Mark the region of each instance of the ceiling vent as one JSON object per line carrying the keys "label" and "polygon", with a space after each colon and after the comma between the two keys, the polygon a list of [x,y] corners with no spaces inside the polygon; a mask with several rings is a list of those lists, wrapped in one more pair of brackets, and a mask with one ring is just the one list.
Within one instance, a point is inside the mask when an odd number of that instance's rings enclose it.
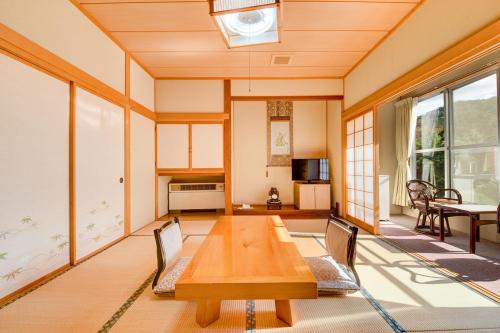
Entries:
{"label": "ceiling vent", "polygon": [[291,61],[292,56],[290,55],[272,55],[271,64],[272,65],[289,65]]}

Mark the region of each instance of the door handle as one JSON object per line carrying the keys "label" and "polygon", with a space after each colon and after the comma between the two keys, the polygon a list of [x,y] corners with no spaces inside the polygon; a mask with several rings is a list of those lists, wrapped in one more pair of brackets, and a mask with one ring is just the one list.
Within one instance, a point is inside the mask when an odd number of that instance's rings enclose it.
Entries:
{"label": "door handle", "polygon": [[122,183],[124,182],[124,178],[122,177],[120,177],[119,182]]}

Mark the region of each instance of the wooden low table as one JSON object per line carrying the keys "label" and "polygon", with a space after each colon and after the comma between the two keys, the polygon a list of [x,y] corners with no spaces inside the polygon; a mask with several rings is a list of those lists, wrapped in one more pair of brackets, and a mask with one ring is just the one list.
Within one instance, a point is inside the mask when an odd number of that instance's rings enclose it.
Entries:
{"label": "wooden low table", "polygon": [[476,250],[476,222],[481,214],[497,214],[497,207],[492,205],[465,204],[435,204],[436,207],[439,208],[439,216],[440,232],[439,230],[440,239],[443,243],[445,237],[444,232],[444,224],[443,211],[448,210],[457,211],[465,213],[469,215],[470,223],[470,235],[469,252],[474,254]]}
{"label": "wooden low table", "polygon": [[276,316],[289,325],[293,325],[293,316],[290,299],[317,299],[317,282],[287,231],[281,219],[277,216],[221,216],[176,284],[175,299],[197,301],[196,321],[202,328],[219,319],[221,300],[238,300],[275,299]]}

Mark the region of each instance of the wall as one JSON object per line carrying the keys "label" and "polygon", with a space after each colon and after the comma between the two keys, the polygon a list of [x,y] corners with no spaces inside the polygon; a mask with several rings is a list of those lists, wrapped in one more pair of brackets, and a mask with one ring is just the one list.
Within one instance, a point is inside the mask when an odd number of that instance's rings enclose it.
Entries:
{"label": "wall", "polygon": [[125,53],[85,16],[69,0],[2,0],[0,4],[0,22],[41,46],[124,94],[125,76]]}
{"label": "wall", "polygon": [[132,232],[155,220],[155,122],[135,112],[131,112],[130,117],[130,145],[131,203],[131,230]]}
{"label": "wall", "polygon": [[69,176],[68,172],[69,148],[68,140],[69,126],[69,85],[0,53],[0,155],[0,278],[0,298],[20,288],[69,263]]}
{"label": "wall", "polygon": [[342,193],[342,143],[341,120],[342,105],[341,101],[327,101],[327,154],[330,164],[330,176],[332,180],[332,188],[331,186],[332,194],[332,207],[335,207],[335,203],[339,203],[340,215],[342,211],[343,198]]}
{"label": "wall", "polygon": [[498,18],[500,14],[500,7],[497,0],[480,0],[474,1],[462,0],[425,1],[417,11],[380,45],[345,78],[345,108],[349,107],[422,63]]}
{"label": "wall", "polygon": [[155,106],[155,98],[154,94],[155,88],[155,80],[141,67],[132,59],[130,59],[130,97],[137,102],[148,108],[153,111]]}
{"label": "wall", "polygon": [[250,81],[250,86],[248,80],[232,80],[231,84],[232,96],[309,96],[334,95],[341,95],[343,92],[343,81],[336,79],[312,79],[310,80],[254,80]]}
{"label": "wall", "polygon": [[[233,203],[265,204],[270,187],[277,187],[280,192],[280,198],[284,204],[293,204],[293,186],[290,167],[268,167],[268,176],[266,176],[267,154],[267,107],[265,101],[256,101],[248,102],[233,102]],[[295,101],[293,108],[293,132],[294,158],[317,158],[326,156],[326,101]]]}
{"label": "wall", "polygon": [[155,110],[158,112],[192,112],[219,113],[223,112],[223,103],[224,97],[223,80],[156,80],[156,106]]}
{"label": "wall", "polygon": [[378,112],[378,124],[379,158],[379,175],[389,175],[389,184],[390,200],[391,204],[390,211],[391,214],[401,214],[402,210],[401,206],[394,205],[392,204],[394,181],[397,165],[395,142],[395,121],[394,102],[392,101],[379,107]]}
{"label": "wall", "polygon": [[162,176],[158,177],[158,217],[161,217],[167,214],[168,214],[168,185],[171,180],[172,177],[168,176]]}

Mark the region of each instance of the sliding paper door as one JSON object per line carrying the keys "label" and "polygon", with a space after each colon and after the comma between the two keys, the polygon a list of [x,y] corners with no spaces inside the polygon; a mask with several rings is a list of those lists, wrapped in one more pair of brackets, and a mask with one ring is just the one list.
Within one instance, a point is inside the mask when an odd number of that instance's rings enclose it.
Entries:
{"label": "sliding paper door", "polygon": [[362,114],[344,121],[345,145],[345,177],[346,203],[346,211],[347,219],[357,224],[374,233],[377,233],[378,227],[378,216],[376,198],[379,194],[375,192],[377,182],[375,175],[375,168],[374,111],[369,111]]}
{"label": "sliding paper door", "polygon": [[76,89],[75,162],[76,230],[76,258],[79,259],[97,250],[124,235],[124,113],[123,109],[84,90]]}
{"label": "sliding paper door", "polygon": [[131,112],[130,116],[131,144],[130,152],[131,180],[131,231],[133,232],[154,221],[155,217],[155,122],[135,112]]}
{"label": "sliding paper door", "polygon": [[69,149],[68,143],[69,133],[69,88],[68,84],[0,53],[0,294],[1,298],[69,263],[69,176],[68,171]]}

